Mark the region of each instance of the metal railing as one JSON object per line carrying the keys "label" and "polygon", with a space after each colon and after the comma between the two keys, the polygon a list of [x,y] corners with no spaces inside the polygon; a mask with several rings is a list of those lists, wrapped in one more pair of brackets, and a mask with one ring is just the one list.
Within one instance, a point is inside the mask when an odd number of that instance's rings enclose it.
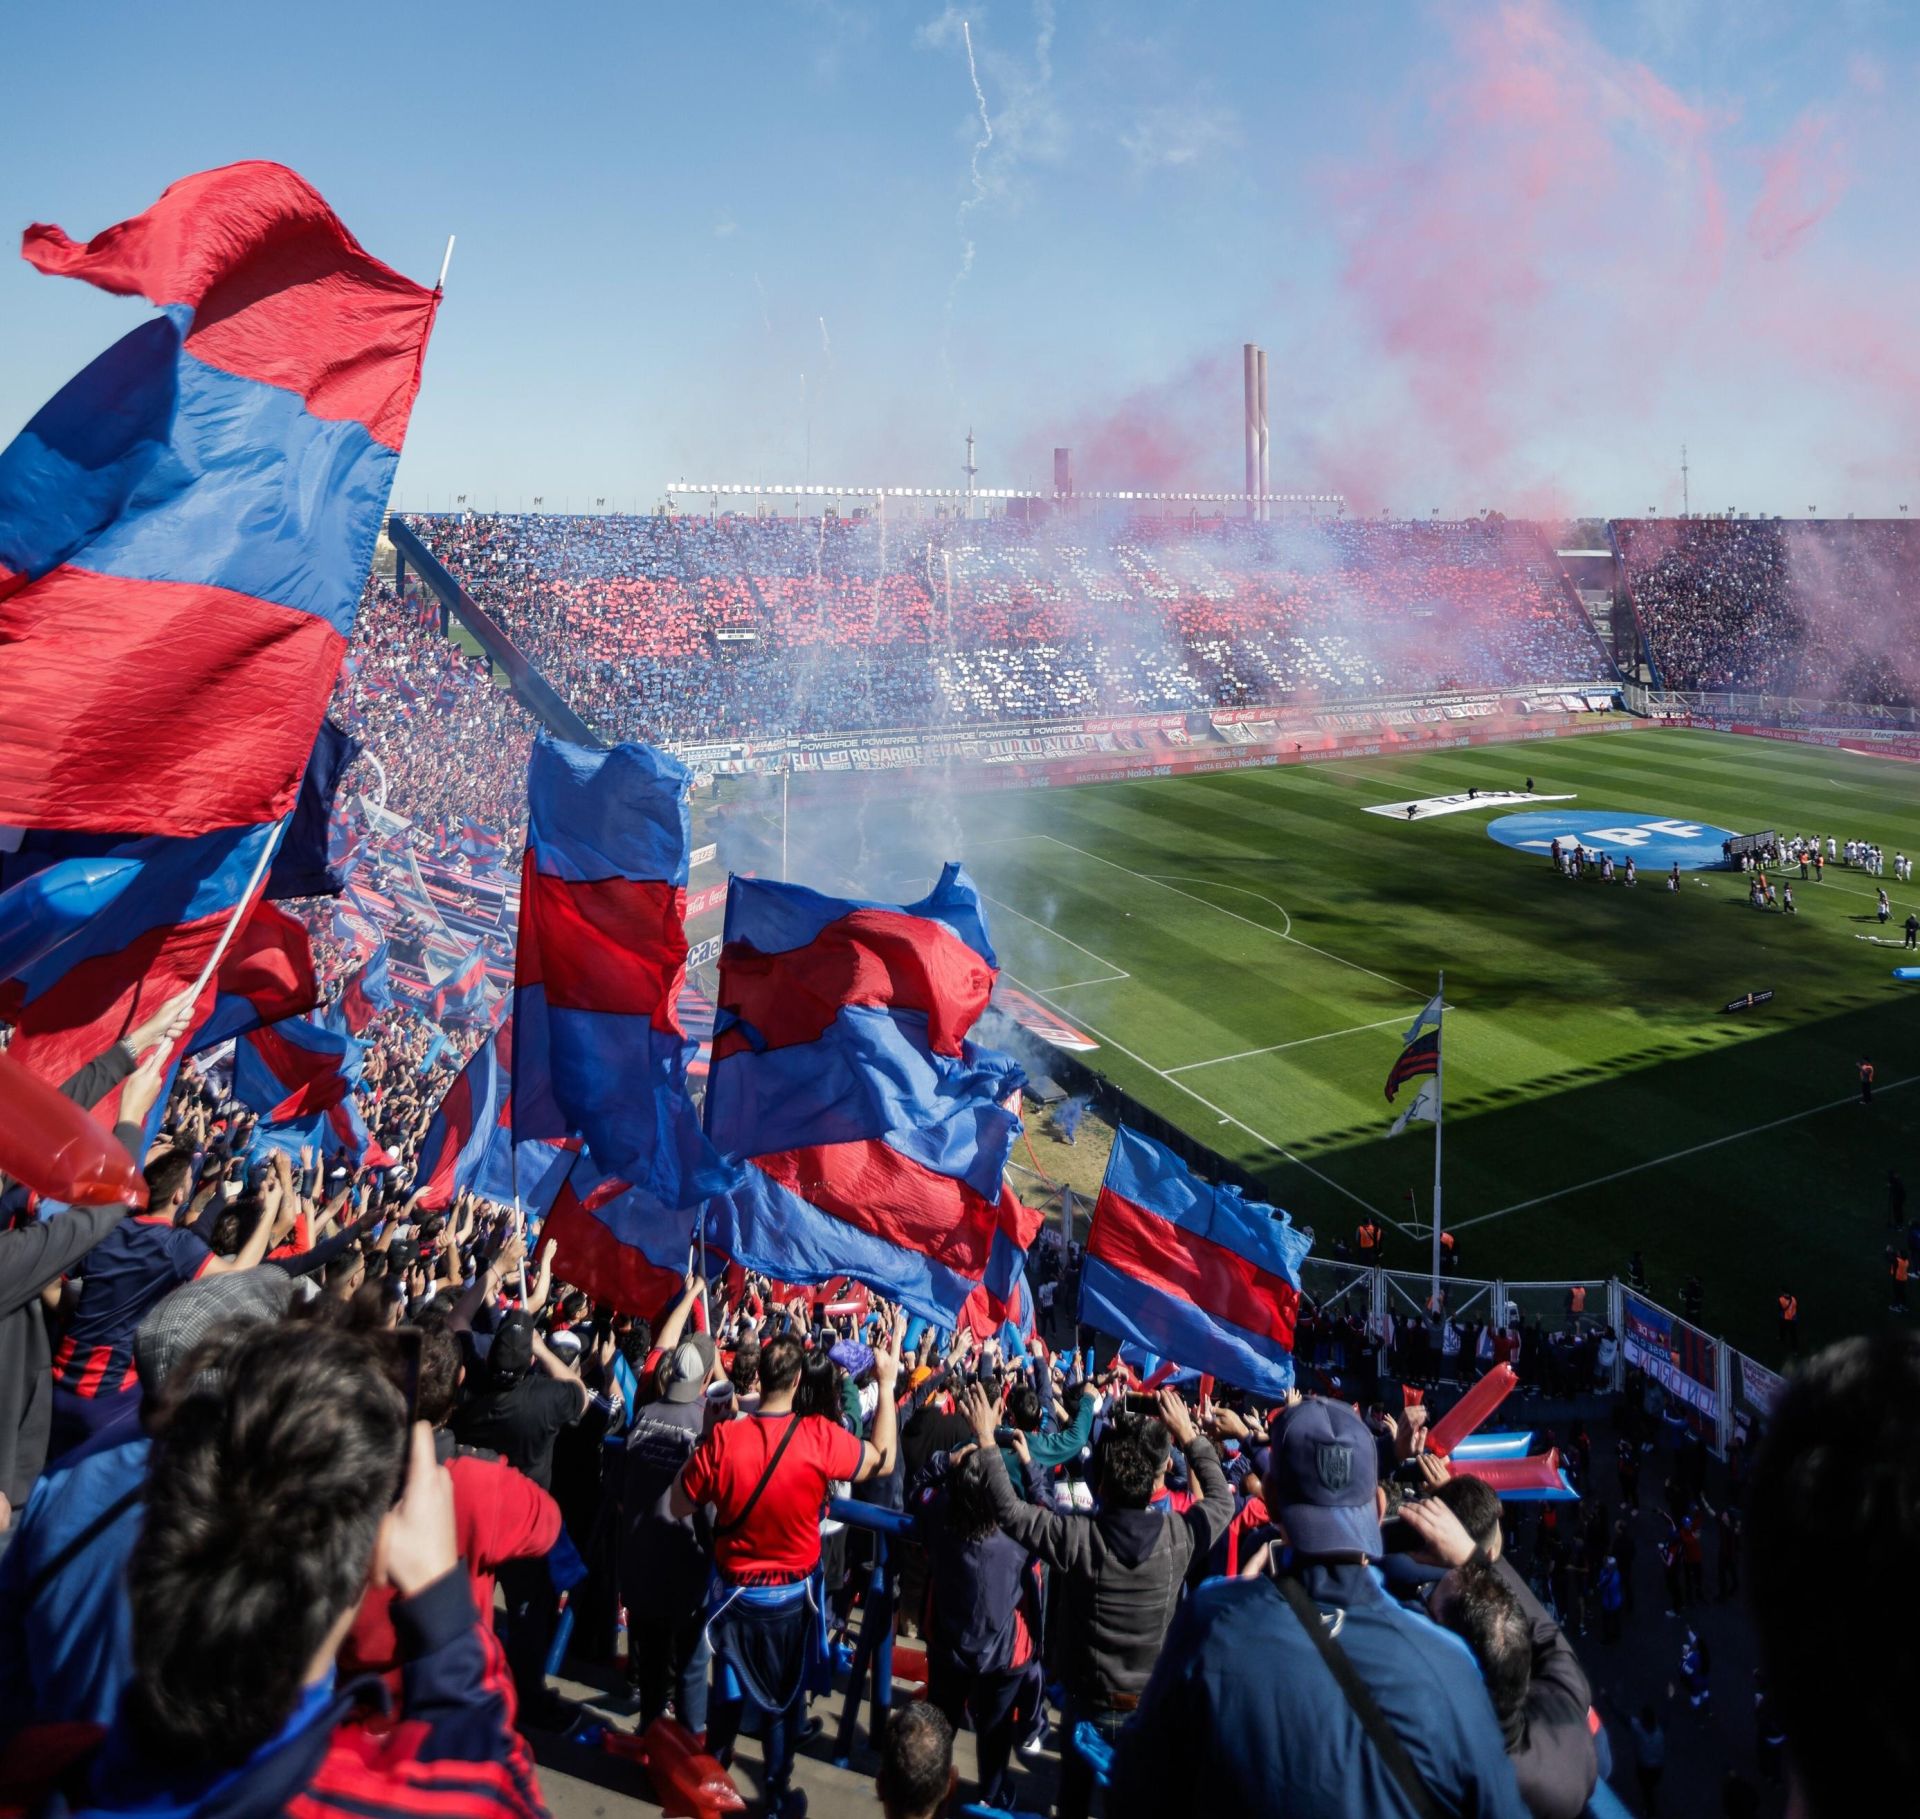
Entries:
{"label": "metal railing", "polygon": [[[1724,1457],[1735,1436],[1746,1436],[1767,1418],[1785,1381],[1778,1373],[1711,1333],[1611,1277],[1528,1280],[1442,1276],[1440,1285],[1444,1310],[1452,1319],[1500,1328],[1526,1320],[1551,1333],[1574,1321],[1584,1330],[1611,1329],[1618,1342],[1606,1388],[1616,1393],[1624,1387],[1628,1368],[1637,1369],[1658,1383],[1666,1395],[1693,1411],[1696,1429],[1716,1457]],[[1327,1311],[1358,1316],[1378,1328],[1390,1315],[1396,1322],[1427,1317],[1433,1281],[1429,1273],[1378,1268],[1309,1257],[1300,1269],[1304,1294],[1315,1306]],[[1464,1360],[1463,1374],[1477,1374],[1477,1360]]]}

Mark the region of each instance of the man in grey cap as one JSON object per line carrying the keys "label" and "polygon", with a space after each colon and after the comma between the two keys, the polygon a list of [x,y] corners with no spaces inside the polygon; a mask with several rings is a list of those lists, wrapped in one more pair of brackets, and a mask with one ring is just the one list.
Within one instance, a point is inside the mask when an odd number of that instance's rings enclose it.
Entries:
{"label": "man in grey cap", "polygon": [[[0,1566],[0,1739],[29,1725],[66,1721],[109,1723],[131,1664],[130,1615],[123,1571],[139,1534],[151,1442],[141,1424],[129,1421],[65,1457],[38,1481]],[[207,1277],[177,1289],[152,1308],[136,1331],[133,1348],[143,1417],[156,1405],[162,1386],[183,1360],[211,1334],[284,1318],[292,1292],[292,1278],[271,1264],[235,1273]]]}
{"label": "man in grey cap", "polygon": [[1388,1599],[1371,1564],[1383,1556],[1384,1493],[1378,1483],[1373,1435],[1347,1404],[1310,1398],[1289,1409],[1272,1429],[1268,1501],[1289,1550],[1280,1572],[1252,1567],[1239,1579],[1209,1583],[1188,1601],[1170,1634],[1132,1726],[1121,1736],[1107,1801],[1111,1819],[1164,1814],[1192,1801],[1192,1763],[1206,1762],[1209,1803],[1246,1819],[1272,1815],[1475,1813],[1490,1819],[1522,1819],[1525,1811],[1496,1719],[1472,1656],[1460,1640]]}
{"label": "man in grey cap", "polygon": [[623,1530],[619,1570],[629,1629],[629,1661],[640,1702],[639,1725],[644,1729],[673,1699],[678,1720],[697,1735],[706,1729],[708,1650],[705,1633],[706,1592],[711,1569],[708,1513],[704,1508],[682,1519],[670,1513],[668,1493],[709,1422],[726,1411],[705,1394],[716,1363],[713,1342],[705,1332],[687,1336],[655,1366],[655,1398],[638,1402],[628,1434],[622,1496]]}

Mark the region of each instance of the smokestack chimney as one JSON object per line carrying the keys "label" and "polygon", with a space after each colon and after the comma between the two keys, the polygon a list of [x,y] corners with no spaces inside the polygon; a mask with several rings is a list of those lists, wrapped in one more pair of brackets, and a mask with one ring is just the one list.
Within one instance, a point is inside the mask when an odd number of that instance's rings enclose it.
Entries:
{"label": "smokestack chimney", "polygon": [[1260,350],[1252,343],[1243,344],[1243,386],[1244,394],[1243,425],[1245,466],[1244,470],[1245,516],[1250,519],[1257,517],[1256,500],[1259,493],[1259,438],[1258,434],[1260,381],[1259,374]]}
{"label": "smokestack chimney", "polygon": [[1257,420],[1259,517],[1263,522],[1268,516],[1269,467],[1268,379],[1267,357],[1263,347],[1256,350],[1257,372]]}
{"label": "smokestack chimney", "polygon": [[1073,482],[1071,464],[1071,448],[1056,447],[1053,454],[1054,470],[1054,494],[1057,502],[1067,502],[1073,495]]}

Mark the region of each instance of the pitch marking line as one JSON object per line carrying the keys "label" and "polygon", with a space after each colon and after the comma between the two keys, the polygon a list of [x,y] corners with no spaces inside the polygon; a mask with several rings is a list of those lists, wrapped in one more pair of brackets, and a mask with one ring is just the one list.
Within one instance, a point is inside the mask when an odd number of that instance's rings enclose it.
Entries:
{"label": "pitch marking line", "polygon": [[1086,981],[1074,982],[1073,986],[1064,985],[1053,988],[1057,990],[1072,989],[1076,986],[1119,982],[1131,978],[1130,973],[1115,966],[1110,959],[1061,934],[1049,924],[1040,921],[1013,906],[983,892],[983,899],[1041,930],[1052,938],[1066,944],[1109,970],[1107,977]]}
{"label": "pitch marking line", "polygon": [[[1291,922],[1290,913],[1274,899],[1246,888],[1222,883],[1213,886],[1250,896],[1270,906],[1282,917],[1285,926],[1282,931],[1269,931],[1279,933],[1285,938],[1290,939]],[[1210,884],[1214,881],[1171,874],[1148,875],[1158,882],[1169,883]]]}
{"label": "pitch marking line", "polygon": [[[1465,1220],[1450,1222],[1453,1230],[1463,1229],[1534,1207],[1676,1161],[1788,1125],[1859,1101],[1856,1093],[1844,1097],[1735,1132],[1521,1202]],[[1920,1083],[1920,1074],[1879,1085],[1875,1091],[1885,1092]]]}
{"label": "pitch marking line", "polygon": [[[1152,876],[1122,865],[1046,833],[1035,836],[1108,866],[1215,911],[1277,939],[1292,943],[1338,964],[1363,973],[1412,996],[1419,995],[1416,988],[1264,924]],[[1237,889],[1241,887],[1223,886],[1220,888]]]}
{"label": "pitch marking line", "polygon": [[[1196,1101],[1224,1122],[1232,1124],[1260,1143],[1308,1172],[1343,1196],[1407,1235],[1409,1229],[1394,1218],[1238,1118],[1228,1113],[1167,1071],[1158,1067],[1076,1014],[1074,1020],[1089,1033]],[[1050,992],[1008,973],[1006,977],[1043,1000],[1050,1001]]]}
{"label": "pitch marking line", "polygon": [[1401,1023],[1407,1016],[1417,1014],[1419,1007],[1415,1007],[1412,1011],[1370,1023],[1228,1055],[1181,1065],[1165,1071],[1168,1076],[1269,1054]]}

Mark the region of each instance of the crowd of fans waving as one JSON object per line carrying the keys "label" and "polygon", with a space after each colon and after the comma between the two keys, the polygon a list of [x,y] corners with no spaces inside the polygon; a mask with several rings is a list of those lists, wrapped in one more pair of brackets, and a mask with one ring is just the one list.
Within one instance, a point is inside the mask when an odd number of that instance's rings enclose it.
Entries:
{"label": "crowd of fans waving", "polygon": [[[811,1295],[746,1275],[687,1280],[654,1321],[589,1303],[508,1209],[463,1196],[429,1213],[401,1169],[346,1172],[306,1155],[249,1160],[248,1121],[207,1073],[186,1076],[142,1147],[181,1007],[158,1013],[66,1084],[82,1104],[118,1090],[118,1136],[145,1153],[147,1208],[29,1209],[14,1185],[0,1251],[5,1546],[0,1555],[0,1720],[17,1804],[100,1814],[544,1812],[530,1738],[578,1728],[549,1676],[567,1661],[620,1661],[640,1729],[725,1763],[755,1733],[767,1810],[796,1813],[811,1698],[873,1657],[874,1629],[894,1607],[925,1650],[925,1690],[871,1737],[886,1812],[930,1816],[955,1796],[954,1729],[975,1731],[975,1794],[1003,1808],[1031,1795],[1019,1763],[1055,1767],[1055,1813],[1162,1814],[1199,1799],[1237,1813],[1580,1813],[1612,1748],[1568,1634],[1590,1618],[1616,1636],[1635,1566],[1618,1544],[1655,1436],[1623,1427],[1620,1529],[1587,1503],[1577,1591],[1567,1553],[1517,1546],[1515,1512],[1425,1446],[1427,1407],[1337,1382],[1352,1325],[1327,1310],[1301,1338],[1302,1397],[1138,1385],[1085,1350],[1064,1303],[1031,1345],[920,1332],[887,1302],[843,1284]],[[1847,1813],[1914,1774],[1913,1510],[1920,1505],[1920,1342],[1904,1335],[1837,1346],[1793,1379],[1758,1458],[1741,1472],[1747,1568],[1767,1667],[1765,1710],[1806,1813]],[[1656,1496],[1670,1609],[1699,1596],[1697,1446]],[[1650,1802],[1665,1745],[1653,1707],[1622,1719]],[[387,1081],[397,1146],[418,1130],[420,1076]],[[884,1566],[842,1494],[906,1530]],[[1688,1629],[1678,1668],[1695,1707],[1710,1693],[1705,1645]],[[1841,1559],[1874,1596],[1835,1598],[1830,1566]],[[849,1696],[835,1753],[849,1754],[858,1702]],[[1529,1341],[1498,1327],[1511,1360]]]}

